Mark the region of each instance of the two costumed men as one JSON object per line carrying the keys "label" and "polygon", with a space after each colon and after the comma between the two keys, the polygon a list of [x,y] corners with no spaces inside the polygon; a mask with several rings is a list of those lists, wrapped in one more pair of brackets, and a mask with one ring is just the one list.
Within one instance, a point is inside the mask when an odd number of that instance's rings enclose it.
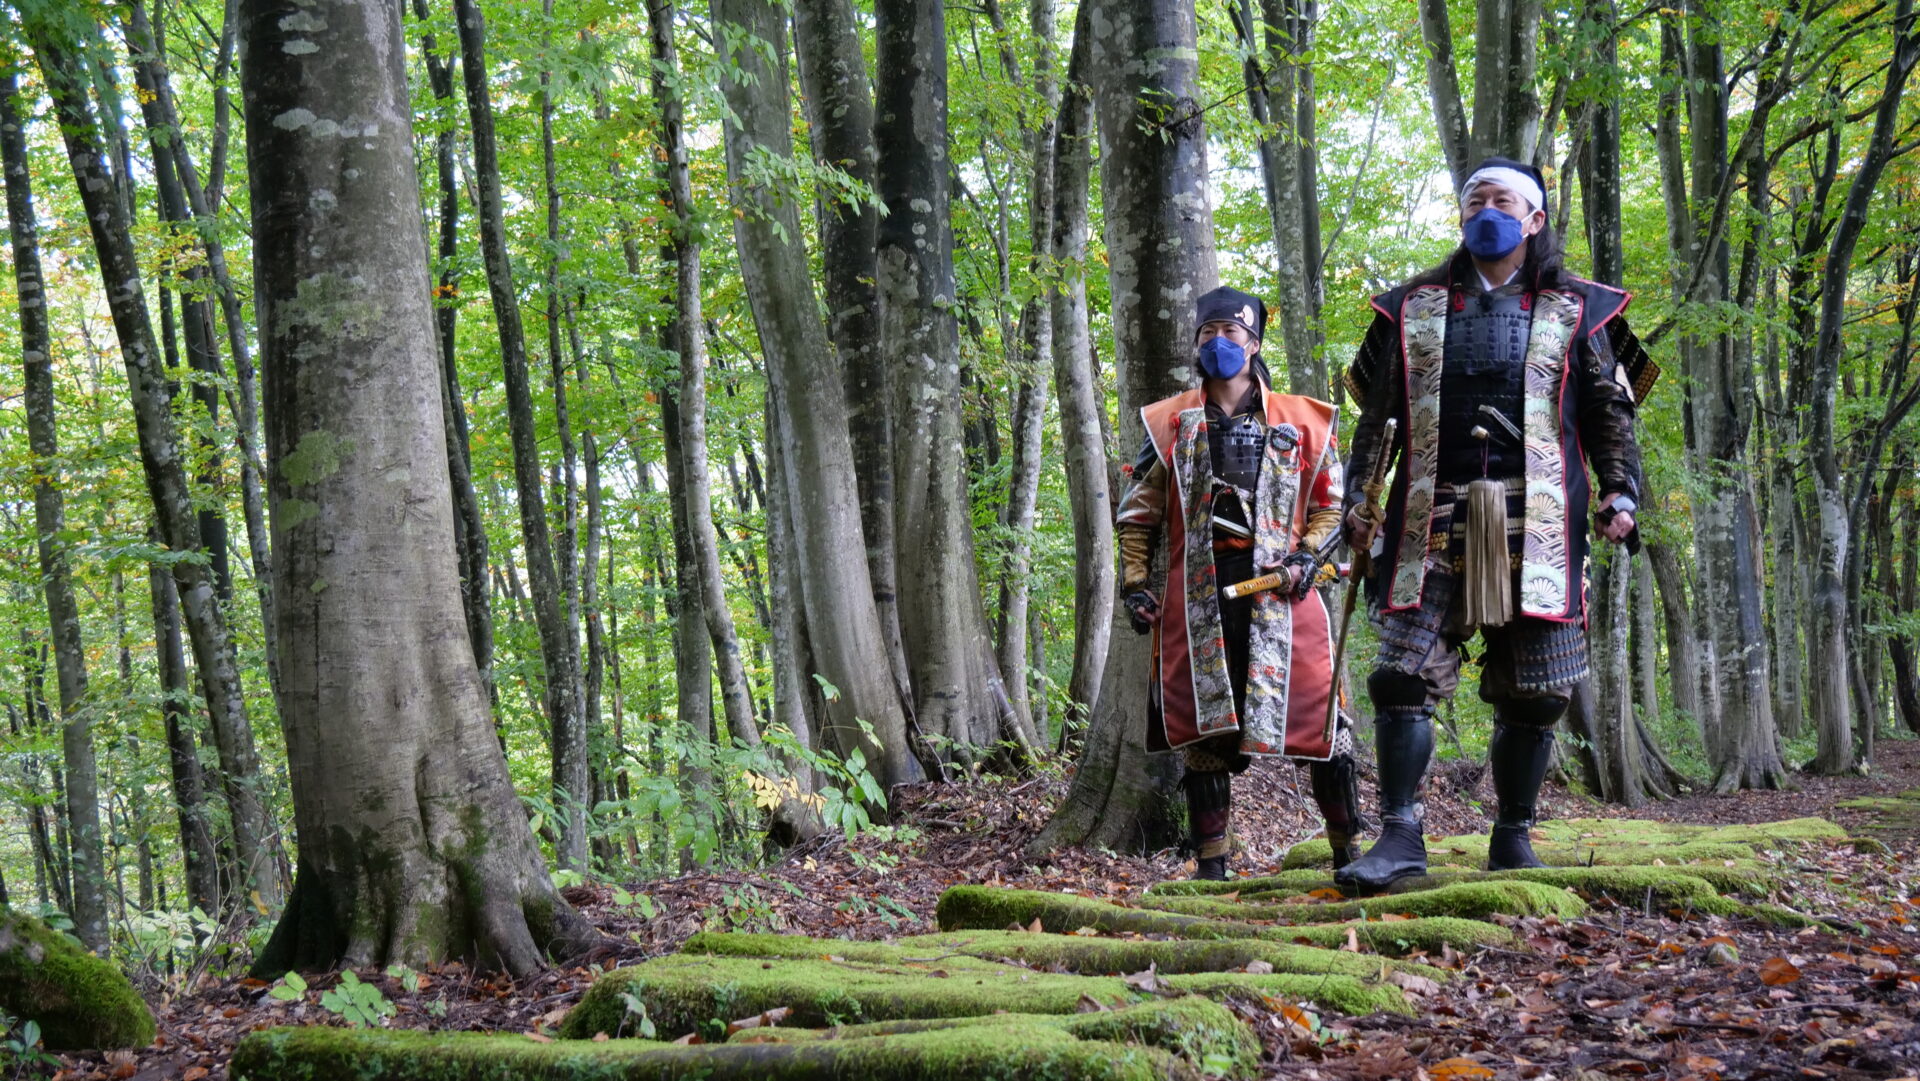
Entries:
{"label": "two costumed men", "polygon": [[[1147,438],[1118,513],[1122,598],[1136,629],[1154,631],[1148,748],[1181,750],[1200,878],[1226,877],[1230,777],[1258,754],[1305,760],[1333,850],[1337,883],[1351,892],[1371,892],[1426,869],[1421,788],[1433,750],[1432,713],[1456,689],[1467,640],[1483,636],[1481,694],[1496,712],[1488,753],[1498,807],[1488,855],[1492,870],[1538,866],[1528,838],[1557,723],[1588,671],[1584,587],[1588,514],[1609,541],[1632,540],[1640,469],[1634,433],[1634,387],[1615,350],[1629,350],[1653,374],[1621,317],[1628,294],[1566,273],[1545,213],[1544,181],[1532,166],[1495,157],[1473,172],[1460,191],[1463,243],[1443,265],[1373,299],[1376,316],[1346,379],[1359,413],[1349,470],[1342,470],[1332,432],[1334,407],[1314,399],[1272,392],[1258,358],[1266,311],[1258,299],[1223,287],[1201,297],[1196,315],[1199,387],[1142,409]],[[1369,591],[1381,647],[1367,685],[1374,708],[1382,835],[1362,856],[1351,736],[1328,699],[1337,692],[1331,618],[1318,590],[1287,585],[1227,600],[1225,586],[1277,570],[1294,582],[1317,571],[1325,541],[1339,529],[1356,551],[1372,551]],[[1361,483],[1385,455],[1399,461],[1384,508],[1369,504]],[[1163,532],[1168,552],[1164,602],[1150,580],[1153,551]],[[1590,463],[1602,496],[1592,501],[1586,465]]]}

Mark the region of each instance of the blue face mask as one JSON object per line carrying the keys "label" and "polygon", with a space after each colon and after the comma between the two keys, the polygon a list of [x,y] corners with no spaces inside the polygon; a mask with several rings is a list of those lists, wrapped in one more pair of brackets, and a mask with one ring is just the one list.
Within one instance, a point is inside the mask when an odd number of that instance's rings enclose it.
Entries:
{"label": "blue face mask", "polygon": [[1462,226],[1464,244],[1471,254],[1484,260],[1497,260],[1511,253],[1525,238],[1521,221],[1493,207],[1485,207],[1468,219]]}
{"label": "blue face mask", "polygon": [[1217,335],[1199,346],[1199,362],[1202,370],[1208,378],[1224,380],[1233,378],[1246,366],[1247,353],[1241,345],[1222,335]]}

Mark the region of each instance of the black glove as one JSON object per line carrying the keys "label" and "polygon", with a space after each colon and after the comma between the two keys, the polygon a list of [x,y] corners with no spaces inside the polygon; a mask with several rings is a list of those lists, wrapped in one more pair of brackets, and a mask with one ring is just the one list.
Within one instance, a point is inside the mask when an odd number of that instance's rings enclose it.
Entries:
{"label": "black glove", "polygon": [[1287,555],[1281,563],[1281,568],[1296,571],[1297,579],[1292,591],[1295,600],[1303,600],[1311,594],[1317,582],[1321,565],[1317,556],[1312,551],[1300,550]]}
{"label": "black glove", "polygon": [[1127,611],[1130,624],[1136,634],[1146,635],[1152,628],[1159,609],[1158,603],[1151,592],[1141,589],[1126,594],[1121,600]]}

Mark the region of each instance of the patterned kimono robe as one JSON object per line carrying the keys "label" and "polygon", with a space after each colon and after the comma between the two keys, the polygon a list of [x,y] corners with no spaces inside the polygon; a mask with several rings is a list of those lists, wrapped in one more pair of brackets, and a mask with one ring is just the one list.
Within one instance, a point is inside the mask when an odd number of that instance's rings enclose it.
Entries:
{"label": "patterned kimono robe", "polygon": [[[1168,582],[1153,640],[1154,667],[1149,702],[1148,747],[1154,751],[1174,750],[1226,732],[1239,731],[1241,754],[1324,760],[1333,754],[1327,708],[1334,684],[1330,612],[1318,590],[1298,602],[1273,590],[1257,595],[1252,620],[1245,718],[1236,713],[1218,604],[1218,589],[1233,583],[1217,581],[1213,549],[1212,505],[1214,494],[1204,392],[1197,388],[1143,407],[1141,417],[1157,459],[1122,506],[1119,523],[1166,527]],[[1261,386],[1267,437],[1252,508],[1255,575],[1278,569],[1283,558],[1300,548],[1315,510],[1329,524],[1336,522],[1342,491],[1340,461],[1332,434],[1333,405],[1307,397],[1274,393]],[[1281,424],[1291,424],[1301,435],[1291,444],[1277,432]]]}
{"label": "patterned kimono robe", "polygon": [[[1564,274],[1555,288],[1530,290],[1532,318],[1525,365],[1522,415],[1515,419],[1524,436],[1525,491],[1518,615],[1557,622],[1585,623],[1584,586],[1590,487],[1586,465],[1590,462],[1602,490],[1639,497],[1640,456],[1633,432],[1634,405],[1660,374],[1620,317],[1630,298],[1624,291]],[[1356,461],[1372,461],[1386,416],[1399,416],[1403,455],[1394,475],[1372,588],[1376,604],[1389,613],[1422,605],[1430,527],[1434,517],[1442,409],[1440,394],[1448,313],[1462,303],[1458,288],[1464,254],[1372,301],[1377,316],[1347,377],[1347,386],[1361,407],[1351,450]],[[1347,494],[1349,505],[1360,500],[1355,489]]]}

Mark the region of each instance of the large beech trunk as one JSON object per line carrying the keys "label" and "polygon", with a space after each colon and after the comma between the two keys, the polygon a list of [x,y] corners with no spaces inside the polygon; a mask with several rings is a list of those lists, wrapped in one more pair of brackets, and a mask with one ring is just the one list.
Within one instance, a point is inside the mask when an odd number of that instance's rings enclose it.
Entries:
{"label": "large beech trunk", "polygon": [[[1138,447],[1144,439],[1138,409],[1190,386],[1193,350],[1192,299],[1216,281],[1204,127],[1198,102],[1194,6],[1148,0],[1091,0],[1089,71],[1093,77],[1105,153],[1102,163],[1113,323],[1119,374],[1121,447]],[[1178,768],[1174,756],[1148,757],[1144,748],[1151,640],[1129,633],[1114,636],[1088,734],[1067,799],[1030,846],[1035,853],[1074,843],[1137,849],[1165,835],[1161,810]]]}
{"label": "large beech trunk", "polygon": [[66,541],[64,500],[59,471],[51,340],[24,131],[17,100],[17,77],[11,71],[0,77],[0,163],[4,164],[6,195],[20,323],[26,420],[32,461],[35,530],[43,591],[52,639],[59,692],[62,753],[67,773],[66,802],[72,870],[72,917],[76,934],[91,951],[104,952],[109,944],[97,770],[92,735],[85,654]]}
{"label": "large beech trunk", "polygon": [[[886,656],[886,636],[866,560],[846,560],[845,553],[864,550],[860,505],[842,376],[819,315],[797,211],[790,200],[750,179],[749,157],[758,150],[783,159],[793,154],[783,18],[780,9],[765,0],[711,0],[714,22],[731,25],[770,48],[723,46],[722,59],[730,66],[722,88],[734,115],[725,132],[729,180],[735,202],[746,212],[734,216],[735,240],[767,368],[769,386],[782,421],[776,453],[782,454],[807,630],[819,676],[838,691],[827,701],[827,737],[842,751],[861,747],[877,780],[886,785],[918,781],[925,776],[909,733],[909,717],[892,673],[876,660]],[[873,727],[868,738],[860,722]]]}
{"label": "large beech trunk", "polygon": [[1037,742],[1026,718],[1012,707],[994,655],[979,589],[962,441],[962,387],[950,218],[951,184],[947,147],[947,64],[944,13],[938,0],[880,0],[875,9],[878,69],[888,72],[876,93],[877,194],[888,207],[877,232],[880,347],[888,358],[895,486],[894,520],[901,626],[912,681],[915,716],[922,730],[953,740],[965,755],[1009,737],[1030,754]]}
{"label": "large beech trunk", "polygon": [[[107,158],[88,93],[89,77],[73,42],[63,37],[66,27],[29,19],[23,24],[49,88],[90,228],[129,385],[145,478],[162,538],[169,549],[182,553],[200,549],[202,541],[171,405],[171,397],[150,321],[127,209],[117,196],[120,183]],[[247,886],[268,910],[278,905],[281,893],[273,842],[274,825],[259,791],[261,775],[234,645],[213,568],[197,560],[178,559],[172,567],[220,761],[236,852]]]}
{"label": "large beech trunk", "polygon": [[507,774],[460,604],[426,252],[418,203],[399,7],[386,2],[344,2],[290,18],[277,0],[243,0],[243,81],[266,401],[280,650],[286,687],[284,720],[300,844],[297,885],[256,971],[466,960],[526,975],[553,952],[585,946],[594,933],[556,894]]}

